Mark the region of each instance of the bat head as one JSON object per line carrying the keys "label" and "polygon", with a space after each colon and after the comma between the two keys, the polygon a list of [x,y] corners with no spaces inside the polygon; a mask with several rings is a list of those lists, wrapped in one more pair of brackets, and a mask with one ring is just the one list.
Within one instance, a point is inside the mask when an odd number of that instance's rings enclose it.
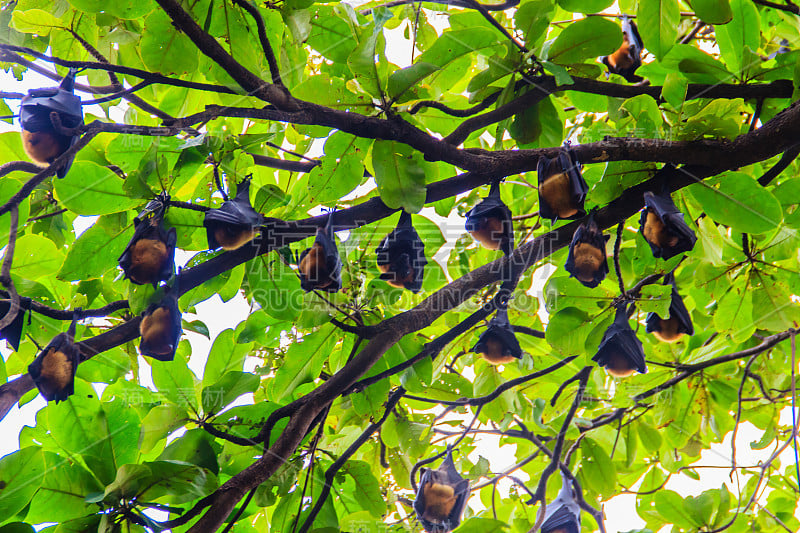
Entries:
{"label": "bat head", "polygon": [[[206,229],[209,249],[215,249],[221,247],[228,249],[236,249],[255,237],[257,230],[264,222],[264,217],[253,208],[249,198],[250,179],[246,179],[237,186],[237,193],[234,199],[226,201],[217,209],[212,209],[205,212],[203,224]],[[223,238],[221,243],[220,235],[246,235],[247,238],[241,239],[233,238],[229,241],[234,244],[228,245],[229,239]]]}
{"label": "bat head", "polygon": [[592,211],[587,222],[578,226],[570,245],[565,268],[568,272],[586,287],[593,288],[599,285],[609,272],[606,253],[606,242],[609,237],[604,235],[594,220],[594,214]]}
{"label": "bat head", "polygon": [[671,294],[671,300],[669,308],[669,316],[664,318],[654,312],[648,313],[646,320],[646,333],[652,333],[660,340],[666,342],[674,342],[680,339],[684,335],[693,335],[694,331],[693,324],[688,310],[680,295],[674,278],[674,274],[671,272],[664,276],[664,285],[672,285]]}
{"label": "bat head", "polygon": [[647,371],[642,344],[629,324],[626,310],[624,305],[620,305],[617,309],[615,319],[605,332],[597,352],[592,358],[599,366],[604,367],[609,374],[618,377],[627,377],[635,372],[646,373]]}
{"label": "bat head", "polygon": [[581,167],[568,143],[559,149],[559,155],[555,158],[540,157],[537,166],[538,182],[539,210],[541,218],[547,218],[554,222],[560,219],[577,219],[585,216],[584,202],[588,191],[588,186],[582,176]]}
{"label": "bat head", "polygon": [[640,224],[640,229],[643,236],[650,246],[654,257],[660,257],[666,260],[681,253],[687,252],[693,249],[697,238],[694,232],[685,222],[682,214],[677,208],[667,192],[657,195],[649,191],[644,193],[645,208],[641,211]]}
{"label": "bat head", "polygon": [[521,359],[522,355],[522,351],[508,318],[506,308],[500,308],[497,312],[495,316],[490,322],[486,330],[481,334],[477,343],[473,346],[472,351],[481,354],[488,363],[496,365],[501,364],[506,364],[516,359]]}
{"label": "bat head", "polygon": [[381,279],[396,281],[405,288],[415,293],[421,289],[422,285],[424,270],[427,260],[424,254],[424,245],[418,234],[411,223],[411,216],[404,211],[400,217],[397,227],[384,238],[376,249],[377,263],[379,268],[383,273]]}

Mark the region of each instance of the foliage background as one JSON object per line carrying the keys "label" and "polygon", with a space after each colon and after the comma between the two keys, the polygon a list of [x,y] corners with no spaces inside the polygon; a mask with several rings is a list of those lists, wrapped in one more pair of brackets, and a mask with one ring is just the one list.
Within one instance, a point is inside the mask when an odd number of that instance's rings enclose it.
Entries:
{"label": "foliage background", "polygon": [[[797,531],[798,475],[777,457],[795,441],[797,431],[779,419],[794,397],[794,332],[798,319],[798,148],[798,9],[792,2],[640,0],[611,3],[606,0],[533,0],[482,7],[470,0],[417,4],[325,4],[302,0],[252,4],[242,1],[21,0],[1,3],[0,61],[21,81],[33,70],[57,79],[71,66],[83,66],[82,99],[115,95],[87,125],[73,168],[62,181],[26,163],[17,133],[0,134],[0,240],[16,242],[10,277],[19,295],[34,299],[25,342],[0,365],[2,412],[37,395],[25,370],[41,346],[66,327],[73,308],[88,308],[78,334],[86,361],[79,366],[75,395],[61,405],[47,405],[19,435],[20,450],[0,460],[0,532],[31,531],[29,524],[56,523],[50,531],[213,531],[236,519],[232,531],[375,531],[420,528],[409,516],[413,466],[457,442],[457,467],[469,478],[485,510],[468,517],[459,531],[529,531],[539,510],[519,484],[503,499],[494,490],[505,474],[530,479],[529,488],[537,497],[556,495],[558,480],[548,481],[554,448],[580,483],[591,507],[636,485],[636,511],[651,531]],[[178,247],[192,255],[180,277],[185,331],[209,332],[192,310],[216,293],[226,302],[241,292],[254,309],[244,322],[215,336],[203,372],[190,372],[186,361],[201,358],[184,339],[172,363],[137,358],[138,315],[157,294],[118,279],[117,259],[131,235],[133,214],[161,190],[195,206],[218,207],[214,166],[230,186],[252,173],[254,207],[273,219],[256,245],[230,253],[207,252],[201,212],[173,206],[166,221],[178,229]],[[509,305],[526,356],[520,362],[495,369],[469,352],[498,295],[504,261],[462,235],[441,264],[429,263],[420,295],[401,292],[378,280],[373,248],[395,223],[397,207],[416,213],[427,203],[437,215],[413,217],[431,258],[446,241],[435,221],[463,214],[485,194],[492,180],[505,177],[502,196],[517,217],[518,250],[511,259],[521,274]],[[611,276],[595,290],[585,289],[561,269],[575,225],[538,220],[535,169],[539,156],[553,157],[563,140],[574,140],[601,227],[621,226],[608,249],[619,248]],[[328,298],[302,292],[285,247],[313,235],[320,206],[338,206],[345,288]],[[616,382],[597,369],[570,380],[591,362],[621,284],[636,300],[638,326],[650,372]],[[687,499],[661,487],[673,475],[703,479],[698,455],[745,422],[764,432],[751,448],[768,450],[762,465],[730,463],[735,482]],[[637,231],[643,191],[667,188],[700,239],[685,259],[656,260]],[[646,312],[669,307],[659,276],[675,267],[678,284],[694,320],[697,335],[672,345],[659,344],[640,327]],[[590,13],[634,13],[648,53],[639,73],[651,83],[633,87],[616,75],[607,79],[597,57],[613,52],[622,42],[617,20]],[[469,460],[488,433],[516,446],[516,472],[491,472],[486,459]],[[72,226],[78,215],[99,218],[77,238]],[[3,87],[3,115],[20,99],[14,87]],[[158,525],[145,510],[168,510],[171,522]],[[254,404],[225,408],[249,392]],[[11,238],[12,207],[16,206],[20,225]],[[433,13],[447,13],[446,24],[433,25]],[[148,365],[154,387],[140,386]],[[437,405],[447,406],[450,417],[435,417]],[[601,527],[586,513],[583,529]],[[683,170],[655,172],[666,162]],[[90,383],[107,384],[98,398]],[[135,93],[118,93],[145,80]]]}

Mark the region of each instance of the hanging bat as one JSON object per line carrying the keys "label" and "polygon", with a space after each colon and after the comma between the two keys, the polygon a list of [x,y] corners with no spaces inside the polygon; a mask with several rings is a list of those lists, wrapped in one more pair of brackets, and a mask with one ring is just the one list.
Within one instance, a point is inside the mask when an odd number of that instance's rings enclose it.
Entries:
{"label": "hanging bat", "polygon": [[473,352],[478,353],[489,363],[493,365],[507,364],[511,362],[515,359],[521,359],[522,350],[517,340],[507,314],[507,309],[504,307],[498,309],[495,316],[490,322],[488,327],[481,335],[478,341],[472,349]]}
{"label": "hanging bat", "polygon": [[74,391],[74,377],[81,357],[80,351],[74,341],[77,318],[77,309],[68,330],[55,336],[28,367],[28,372],[42,395],[47,401],[65,401]]}
{"label": "hanging bat", "polygon": [[580,533],[580,507],[575,498],[575,491],[572,483],[562,471],[562,487],[557,497],[547,505],[545,517],[541,529],[541,533]]}
{"label": "hanging bat", "polygon": [[264,222],[263,216],[254,210],[250,202],[249,195],[250,180],[246,179],[237,186],[237,193],[234,199],[226,201],[217,209],[212,209],[205,212],[203,224],[207,231],[207,237],[209,249],[215,249],[221,247],[225,250],[236,250],[259,235],[260,229]]}
{"label": "hanging bat", "polygon": [[565,142],[565,146],[561,147],[558,157],[551,159],[540,157],[537,166],[538,181],[539,211],[541,217],[549,219],[554,222],[559,219],[576,219],[585,216],[584,203],[588,191],[588,187],[582,176],[580,163],[576,161],[573,151],[569,148],[569,144]]}
{"label": "hanging bat", "polygon": [[[18,351],[24,325],[24,318],[26,310],[30,307],[30,298],[20,297],[20,307],[14,320],[8,325],[0,331],[0,338],[6,339],[9,345],[16,351]],[[10,299],[0,301],[0,317],[5,317],[10,310],[11,304]]]}
{"label": "hanging bat", "polygon": [[666,319],[661,318],[657,313],[653,312],[648,313],[646,320],[646,332],[651,333],[661,341],[670,343],[678,340],[685,334],[690,336],[694,334],[694,330],[690,315],[678,291],[673,271],[665,275],[664,280],[665,285],[672,284],[671,301],[669,309],[669,317]]}
{"label": "hanging bat", "polygon": [[480,203],[471,209],[466,215],[465,229],[485,247],[492,250],[501,249],[505,255],[509,255],[513,249],[514,245],[513,225],[510,209],[502,202],[500,195],[499,180],[492,183],[489,195]]}
{"label": "hanging bat", "polygon": [[395,229],[384,238],[376,249],[378,267],[381,272],[380,278],[386,281],[389,285],[400,288],[405,288],[415,293],[421,289],[423,277],[424,267],[427,263],[424,253],[424,246],[411,221],[411,215],[403,211]]}
{"label": "hanging bat", "polygon": [[[71,69],[58,88],[29,89],[27,96],[22,97],[19,116],[24,150],[35,164],[45,167],[49,165],[77,141],[78,135],[65,135],[56,130],[50,117],[51,112],[56,112],[64,128],[75,128],[83,124],[83,116],[80,98],[74,95],[74,86],[77,69]],[[73,162],[74,156],[56,171],[58,178],[64,178]]]}
{"label": "hanging bat", "polygon": [[141,354],[162,361],[172,361],[182,333],[181,322],[181,314],[178,304],[179,293],[176,285],[168,289],[166,294],[161,301],[150,305],[143,314],[140,324],[140,330],[141,340],[139,348]]}
{"label": "hanging bat", "polygon": [[594,219],[594,212],[591,212],[586,223],[579,226],[574,235],[570,246],[565,268],[569,273],[585,286],[591,288],[598,286],[609,272],[606,255],[606,242],[610,236],[604,236]]}
{"label": "hanging bat", "polygon": [[141,285],[150,283],[155,287],[161,281],[169,279],[174,270],[174,255],[177,236],[175,228],[164,230],[163,219],[170,197],[165,193],[161,193],[158,198],[148,203],[144,210],[134,219],[134,234],[118,261],[127,278],[135,284]]}
{"label": "hanging bat", "polygon": [[617,309],[614,321],[605,332],[597,352],[592,358],[599,366],[604,367],[609,374],[616,377],[628,377],[637,371],[641,373],[647,373],[644,353],[641,342],[629,325],[627,313],[624,305],[620,305]]}
{"label": "hanging bat", "polygon": [[602,62],[607,66],[610,73],[618,74],[624,77],[628,82],[635,83],[642,81],[642,77],[635,75],[635,71],[641,64],[641,54],[643,49],[643,45],[636,24],[626,16],[622,16],[622,24],[623,42],[619,49],[610,55],[602,58]]}
{"label": "hanging bat", "polygon": [[442,533],[451,531],[459,525],[469,494],[469,482],[458,473],[453,462],[451,450],[448,448],[447,455],[437,470],[425,468],[421,469],[420,483],[414,503],[414,509],[418,519],[425,530],[431,533]]}
{"label": "hanging bat", "polygon": [[697,239],[695,234],[683,219],[683,215],[677,208],[667,192],[660,195],[656,195],[649,191],[644,193],[645,207],[642,212],[640,220],[641,231],[643,236],[650,246],[654,257],[660,257],[666,260],[680,253],[692,250]]}
{"label": "hanging bat", "polygon": [[332,212],[328,217],[324,227],[317,229],[315,240],[312,246],[306,249],[300,254],[298,263],[301,288],[307,292],[317,289],[329,292],[336,292],[340,290],[342,285],[341,276],[342,263],[334,239],[332,228]]}

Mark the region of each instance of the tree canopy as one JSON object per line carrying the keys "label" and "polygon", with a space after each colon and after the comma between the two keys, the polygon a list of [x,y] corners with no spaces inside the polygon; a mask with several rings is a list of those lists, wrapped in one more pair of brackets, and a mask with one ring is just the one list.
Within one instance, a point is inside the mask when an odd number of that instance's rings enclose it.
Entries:
{"label": "tree canopy", "polygon": [[[44,368],[28,367],[54,338],[70,362],[70,323],[77,347],[74,394],[48,404],[19,435],[19,450],[0,460],[0,533],[33,531],[32,525],[53,524],[43,531],[420,531],[412,506],[421,468],[437,467],[449,449],[472,494],[458,532],[536,531],[561,487],[559,470],[576,492],[584,531],[603,530],[602,502],[630,492],[648,531],[797,531],[798,467],[778,458],[796,444],[797,428],[781,419],[795,399],[795,336],[800,318],[800,180],[795,159],[800,151],[800,9],[790,0],[542,0],[333,3],[234,0],[1,0],[0,62],[21,84],[2,88],[0,116],[21,113],[19,105],[54,98],[55,91],[26,94],[33,72],[59,83],[73,68],[85,119],[75,127],[60,110],[47,106],[41,124],[65,145],[38,165],[30,162],[18,132],[0,133],[0,241],[4,246],[0,331],[17,348],[0,361],[0,414],[34,398]],[[746,422],[759,429],[766,460],[755,466],[730,457],[731,483],[688,498],[664,486],[678,476],[704,480],[700,452],[722,442]],[[214,336],[209,353],[194,353],[187,338],[165,348],[138,339],[163,315],[183,331],[211,336],[195,306],[216,294],[225,302],[243,295],[252,311],[241,323]],[[232,250],[210,250],[203,219],[231,201],[244,182],[258,228],[254,239]],[[480,204],[492,188],[509,210],[490,211],[513,226],[513,238],[494,251],[483,247],[460,224],[500,204]],[[184,268],[143,277],[119,270],[120,256],[170,251],[170,234]],[[551,177],[571,183],[586,202],[555,215],[539,184]],[[307,285],[311,272],[300,258],[322,253],[313,244],[336,233],[330,281]],[[515,445],[515,466],[493,472],[486,457],[496,442]],[[635,74],[613,67],[621,46],[639,54],[638,35],[645,50]],[[611,376],[620,357],[641,357],[640,370],[627,378]],[[138,249],[130,239],[154,228],[166,209],[153,249]],[[685,317],[687,334],[670,343],[667,318]],[[658,224],[685,232],[655,242]],[[425,270],[417,260],[413,234],[424,243]],[[488,364],[490,346],[503,350],[501,365]],[[85,232],[75,234],[77,217],[94,217]],[[404,260],[421,283],[400,279]],[[593,247],[596,256],[581,256],[577,245]],[[202,373],[186,365],[207,358]]]}

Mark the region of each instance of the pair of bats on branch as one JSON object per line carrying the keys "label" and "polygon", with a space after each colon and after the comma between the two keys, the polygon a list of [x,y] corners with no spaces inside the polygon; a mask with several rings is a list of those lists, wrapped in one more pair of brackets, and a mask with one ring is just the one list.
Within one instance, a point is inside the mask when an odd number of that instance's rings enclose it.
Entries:
{"label": "pair of bats on branch", "polygon": [[[460,475],[455,466],[452,456],[452,451],[448,448],[445,458],[438,469],[421,468],[420,480],[413,505],[417,518],[428,533],[446,533],[459,526],[469,497],[470,489],[469,482]],[[580,509],[572,482],[562,472],[562,487],[557,497],[547,505],[545,516],[540,529],[541,533],[580,533]]]}

